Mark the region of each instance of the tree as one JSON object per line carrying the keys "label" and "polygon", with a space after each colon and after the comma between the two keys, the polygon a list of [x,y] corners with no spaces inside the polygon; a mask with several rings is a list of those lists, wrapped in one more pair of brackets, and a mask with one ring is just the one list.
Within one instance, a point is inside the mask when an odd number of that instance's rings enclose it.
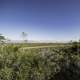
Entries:
{"label": "tree", "polygon": [[2,43],[6,40],[4,36],[1,34],[0,35],[0,43]]}
{"label": "tree", "polygon": [[27,33],[23,32],[22,33],[22,37],[25,42],[27,41],[26,36],[27,38]]}

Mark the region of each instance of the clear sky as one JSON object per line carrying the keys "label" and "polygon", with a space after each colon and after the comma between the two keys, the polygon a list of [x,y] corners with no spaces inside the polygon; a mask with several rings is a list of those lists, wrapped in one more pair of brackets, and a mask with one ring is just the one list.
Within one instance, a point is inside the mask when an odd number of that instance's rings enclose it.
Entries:
{"label": "clear sky", "polygon": [[69,40],[73,39],[80,38],[80,0],[0,0],[0,33],[5,34],[3,35],[10,37],[8,38],[16,40],[21,39],[21,32],[23,32],[23,31],[28,33],[28,39],[33,40],[58,40],[56,41],[61,40]]}

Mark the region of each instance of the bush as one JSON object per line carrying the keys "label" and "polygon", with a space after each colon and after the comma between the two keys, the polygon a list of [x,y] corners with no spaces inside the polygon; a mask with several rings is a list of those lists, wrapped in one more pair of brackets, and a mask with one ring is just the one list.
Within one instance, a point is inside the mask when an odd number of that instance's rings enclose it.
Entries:
{"label": "bush", "polygon": [[0,49],[0,80],[79,80],[80,78],[80,54],[75,54],[76,52],[77,51],[72,49],[73,45],[72,47],[64,48],[50,48],[28,49],[23,50],[22,51],[21,46],[11,45],[4,45],[6,46],[1,46]]}

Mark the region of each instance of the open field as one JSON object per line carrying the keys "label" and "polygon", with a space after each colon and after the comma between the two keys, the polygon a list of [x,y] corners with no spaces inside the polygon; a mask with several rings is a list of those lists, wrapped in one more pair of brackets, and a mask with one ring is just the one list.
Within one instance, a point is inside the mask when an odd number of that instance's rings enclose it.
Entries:
{"label": "open field", "polygon": [[27,44],[1,44],[0,47],[0,80],[79,80],[80,78],[80,49],[79,44],[66,44],[68,43],[64,44],[57,44],[47,43],[49,44],[41,43],[43,44],[37,43],[33,44],[29,43]]}

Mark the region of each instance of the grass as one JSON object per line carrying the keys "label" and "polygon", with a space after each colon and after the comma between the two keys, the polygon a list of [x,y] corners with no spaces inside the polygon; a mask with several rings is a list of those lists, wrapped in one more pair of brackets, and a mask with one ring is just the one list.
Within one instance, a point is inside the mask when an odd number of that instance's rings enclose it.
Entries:
{"label": "grass", "polygon": [[[77,45],[61,44],[62,43],[58,44],[54,44],[48,43],[47,44],[43,43],[42,44],[38,43],[32,43],[34,44],[29,43],[27,44],[6,44],[0,45],[0,80],[61,80],[59,79],[64,80],[79,80],[80,78],[79,79],[80,72],[80,68],[78,64],[79,64],[80,60],[80,52],[77,52]],[[73,76],[70,76],[71,75]]]}

